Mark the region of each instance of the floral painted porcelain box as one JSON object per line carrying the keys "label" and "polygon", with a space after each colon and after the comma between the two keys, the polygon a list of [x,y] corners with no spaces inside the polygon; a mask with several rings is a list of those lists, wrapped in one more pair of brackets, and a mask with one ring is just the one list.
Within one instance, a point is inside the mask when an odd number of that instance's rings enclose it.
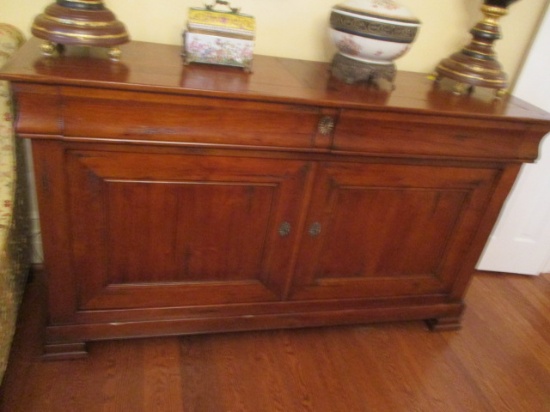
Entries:
{"label": "floral painted porcelain box", "polygon": [[[247,71],[251,70],[253,56],[255,29],[255,21],[254,17],[240,13],[239,9],[230,6],[228,1],[217,0],[213,5],[208,5],[204,8],[189,8],[187,29],[184,33],[184,48],[183,57],[186,64],[194,62],[242,67]],[[214,10],[216,5],[227,6],[227,11]]]}

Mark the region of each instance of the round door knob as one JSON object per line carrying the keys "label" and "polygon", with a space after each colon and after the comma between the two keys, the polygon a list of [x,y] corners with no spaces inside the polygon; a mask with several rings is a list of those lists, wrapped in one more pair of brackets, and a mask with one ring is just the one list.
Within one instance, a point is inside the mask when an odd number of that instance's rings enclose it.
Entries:
{"label": "round door knob", "polygon": [[320,120],[318,124],[318,132],[322,135],[330,135],[332,132],[335,126],[335,122],[333,118],[329,116],[325,116],[320,119]]}

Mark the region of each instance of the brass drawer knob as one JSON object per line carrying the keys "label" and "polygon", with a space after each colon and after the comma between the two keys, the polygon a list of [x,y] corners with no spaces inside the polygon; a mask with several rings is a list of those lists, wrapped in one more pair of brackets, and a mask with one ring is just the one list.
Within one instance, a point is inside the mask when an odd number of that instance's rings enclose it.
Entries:
{"label": "brass drawer knob", "polygon": [[285,237],[289,235],[291,231],[291,225],[290,223],[285,221],[279,226],[279,228],[278,232],[281,237]]}
{"label": "brass drawer knob", "polygon": [[320,120],[318,124],[318,132],[322,135],[330,135],[335,127],[335,123],[334,119],[330,116],[323,116]]}
{"label": "brass drawer knob", "polygon": [[321,224],[318,222],[314,222],[310,227],[308,232],[310,236],[314,237],[318,236],[321,232]]}

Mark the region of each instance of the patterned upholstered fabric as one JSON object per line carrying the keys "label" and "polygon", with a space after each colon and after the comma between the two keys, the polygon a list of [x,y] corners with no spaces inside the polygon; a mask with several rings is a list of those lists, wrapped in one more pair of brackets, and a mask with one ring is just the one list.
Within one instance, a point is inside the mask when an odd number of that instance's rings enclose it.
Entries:
{"label": "patterned upholstered fabric", "polygon": [[[12,120],[13,116],[8,83],[0,80],[0,383],[5,371],[16,323],[17,313],[21,299],[30,263],[29,242],[29,232],[26,189],[26,175],[21,142],[14,139]],[[15,27],[5,24],[0,24],[0,67],[4,65],[7,60],[24,41],[22,34]]]}

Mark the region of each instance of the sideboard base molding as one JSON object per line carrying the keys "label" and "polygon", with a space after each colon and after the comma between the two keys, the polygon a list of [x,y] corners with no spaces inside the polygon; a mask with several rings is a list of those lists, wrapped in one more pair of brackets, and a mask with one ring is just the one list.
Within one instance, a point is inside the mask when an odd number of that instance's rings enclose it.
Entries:
{"label": "sideboard base molding", "polygon": [[[461,303],[436,305],[389,307],[363,309],[359,308],[324,312],[246,315],[230,317],[212,317],[180,318],[149,321],[127,322],[113,322],[98,324],[82,324],[55,326],[47,326],[44,359],[72,359],[86,356],[86,342],[102,340],[167,336],[179,336],[202,333],[239,332],[275,329],[287,329],[309,327],[328,327],[338,325],[352,325],[371,324],[389,321],[425,321],[434,331],[451,329],[449,320],[455,320],[455,329],[459,327],[458,319],[464,308]],[[74,339],[83,341],[70,343]],[[439,325],[446,325],[442,329]]]}
{"label": "sideboard base molding", "polygon": [[48,361],[65,360],[69,360],[86,358],[88,355],[87,343],[83,342],[77,342],[69,343],[65,342],[63,343],[58,343],[52,344],[46,343],[44,346],[44,352],[41,358]]}
{"label": "sideboard base molding", "polygon": [[440,318],[435,318],[426,320],[426,324],[431,331],[447,331],[458,330],[462,328],[461,319],[460,317],[444,317]]}

